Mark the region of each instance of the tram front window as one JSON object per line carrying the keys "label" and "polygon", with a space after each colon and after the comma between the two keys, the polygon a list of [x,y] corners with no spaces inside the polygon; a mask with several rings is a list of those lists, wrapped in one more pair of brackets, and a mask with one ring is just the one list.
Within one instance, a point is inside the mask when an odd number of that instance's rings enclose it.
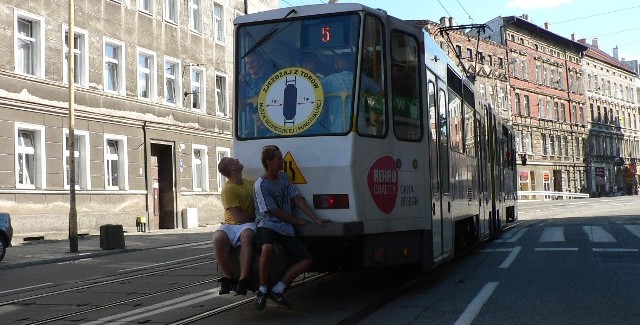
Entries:
{"label": "tram front window", "polygon": [[236,124],[237,136],[241,139],[340,134],[351,132],[353,110],[351,106],[354,92],[358,48],[359,16],[354,14],[319,18],[310,18],[239,26],[236,35],[236,78],[237,82],[236,97]]}

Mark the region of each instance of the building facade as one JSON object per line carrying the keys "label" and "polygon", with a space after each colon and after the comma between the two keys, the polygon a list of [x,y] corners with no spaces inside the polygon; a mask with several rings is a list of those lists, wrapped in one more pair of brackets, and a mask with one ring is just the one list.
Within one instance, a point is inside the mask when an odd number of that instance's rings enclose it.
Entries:
{"label": "building facade", "polygon": [[593,39],[592,44],[588,44],[585,38],[577,41],[588,47],[583,62],[586,98],[590,113],[590,127],[586,149],[587,155],[587,186],[593,195],[601,195],[624,190],[629,194],[632,188],[635,193],[636,165],[640,143],[638,128],[638,111],[636,87],[636,72],[625,63],[599,49],[597,39]]}
{"label": "building facade", "polygon": [[[197,215],[200,223],[216,223],[223,220],[219,192],[224,180],[217,171],[218,159],[232,154],[232,130],[233,20],[237,15],[279,7],[277,0],[184,0],[75,0],[74,55],[75,117],[73,154],[75,158],[78,229],[80,233],[94,231],[104,224],[121,224],[127,229],[134,229],[137,216],[146,218],[149,230],[181,227],[183,212]],[[49,1],[29,1],[9,0],[0,2],[0,49],[5,59],[0,64],[0,117],[0,205],[11,214],[15,233],[23,235],[57,232],[67,234],[69,225],[69,153],[66,149],[69,131],[68,42],[68,4],[65,0],[53,7]]]}
{"label": "building facade", "polygon": [[587,112],[583,82],[582,59],[588,47],[557,35],[528,21],[528,16],[519,17],[498,17],[486,23],[489,27],[482,36],[506,46],[509,74],[512,120],[520,159],[518,168],[521,191],[535,190],[542,191],[575,192],[582,191],[587,183],[587,167],[585,152],[585,144],[589,139],[589,117]]}

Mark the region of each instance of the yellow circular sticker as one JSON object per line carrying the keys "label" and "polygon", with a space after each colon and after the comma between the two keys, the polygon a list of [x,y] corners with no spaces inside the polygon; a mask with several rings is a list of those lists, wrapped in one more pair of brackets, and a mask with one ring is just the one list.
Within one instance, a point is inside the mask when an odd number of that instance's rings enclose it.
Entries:
{"label": "yellow circular sticker", "polygon": [[282,135],[294,135],[304,131],[316,122],[323,108],[324,95],[321,82],[315,74],[308,70],[297,67],[292,67],[279,70],[269,77],[261,89],[258,99],[258,114],[260,119],[269,130]]}

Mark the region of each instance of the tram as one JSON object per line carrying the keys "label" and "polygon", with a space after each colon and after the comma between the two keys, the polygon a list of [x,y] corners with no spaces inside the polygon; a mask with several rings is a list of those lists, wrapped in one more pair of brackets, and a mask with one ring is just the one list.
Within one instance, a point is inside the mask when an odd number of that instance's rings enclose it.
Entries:
{"label": "tram", "polygon": [[458,250],[496,234],[511,220],[516,220],[516,170],[513,132],[488,103],[474,96],[474,87],[424,29],[388,15],[385,11],[356,4],[341,3],[284,8],[241,16],[235,19],[235,76],[234,155],[245,165],[245,175],[255,179],[263,173],[260,157],[262,146],[276,144],[285,156],[284,169],[299,192],[320,217],[332,220],[325,226],[307,224],[296,229],[314,255],[314,269],[320,271],[413,264],[429,270],[454,257]]}

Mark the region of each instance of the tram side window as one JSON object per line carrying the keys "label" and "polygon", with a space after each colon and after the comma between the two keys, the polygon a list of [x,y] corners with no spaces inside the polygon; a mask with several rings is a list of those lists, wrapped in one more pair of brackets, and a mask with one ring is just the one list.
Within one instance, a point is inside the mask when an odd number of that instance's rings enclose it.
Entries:
{"label": "tram side window", "polygon": [[399,140],[418,141],[422,138],[422,131],[419,89],[418,64],[419,61],[417,40],[413,37],[409,35],[397,32],[391,32],[391,66],[392,70],[391,77],[393,122],[395,135]]}
{"label": "tram side window", "polygon": [[450,141],[450,147],[452,151],[462,152],[464,126],[464,122],[462,114],[462,100],[450,87],[449,92],[449,107]]}
{"label": "tram side window", "polygon": [[475,122],[474,124],[475,116],[475,112],[473,108],[465,103],[464,109],[465,117],[465,123],[464,121],[465,128],[464,132],[465,138],[465,143],[464,141],[465,148],[465,152],[468,156],[475,157],[476,154],[475,151],[476,146],[475,141]]}
{"label": "tram side window", "polygon": [[359,134],[367,136],[382,137],[386,134],[386,109],[382,88],[384,84],[384,68],[385,64],[383,38],[384,32],[382,24],[379,20],[368,15],[365,20],[361,70],[357,125]]}

